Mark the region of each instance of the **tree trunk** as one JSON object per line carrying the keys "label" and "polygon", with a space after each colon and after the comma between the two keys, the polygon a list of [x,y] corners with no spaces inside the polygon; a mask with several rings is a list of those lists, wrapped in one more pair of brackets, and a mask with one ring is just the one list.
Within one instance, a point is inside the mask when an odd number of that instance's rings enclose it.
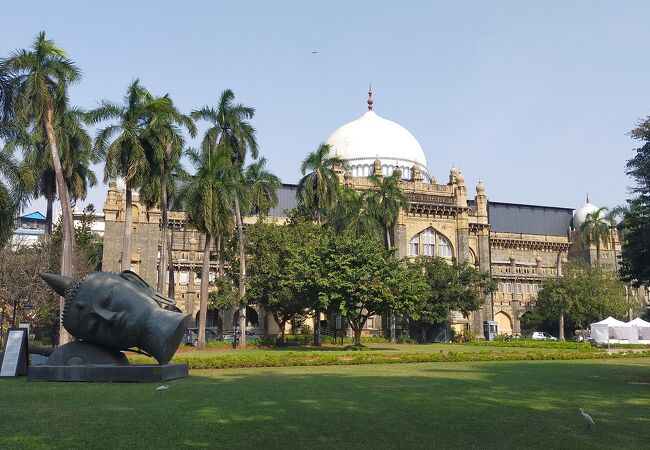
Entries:
{"label": "tree trunk", "polygon": [[559,335],[558,337],[559,341],[565,341],[565,337],[564,330],[565,325],[564,308],[560,308],[559,319]]}
{"label": "tree trunk", "polygon": [[354,345],[361,345],[361,335],[362,325],[360,324],[356,324],[359,326],[354,326],[352,327],[354,335],[353,342]]}
{"label": "tree trunk", "polygon": [[246,290],[245,286],[246,278],[245,249],[243,226],[243,222],[240,207],[239,198],[235,195],[235,211],[238,231],[239,261],[240,268],[239,273],[239,290],[238,294],[239,312],[239,337],[238,348],[246,348],[246,311],[245,296]]}
{"label": "tree trunk", "polygon": [[157,290],[159,293],[164,295],[164,288],[166,269],[166,232],[165,228],[163,224],[161,224],[160,250],[160,254],[158,270],[158,275]]}
{"label": "tree trunk", "polygon": [[287,320],[285,319],[283,320],[277,312],[272,312],[272,316],[279,328],[279,331],[277,335],[277,344],[281,344],[280,345],[284,344],[285,325],[286,325]]}
{"label": "tree trunk", "polygon": [[[73,271],[72,260],[74,244],[74,227],[72,215],[72,210],[67,187],[63,175],[62,167],[59,155],[56,138],[53,126],[53,111],[51,107],[47,107],[46,114],[45,127],[48,138],[55,175],[57,190],[61,206],[63,235],[61,261],[61,275],[68,276],[73,276]],[[59,330],[59,345],[65,344],[71,340],[69,333],[67,332],[60,321]],[[60,297],[60,319],[62,319],[62,315],[65,304],[63,297]]]}
{"label": "tree trunk", "polygon": [[173,300],[175,296],[175,269],[173,259],[173,239],[174,235],[173,228],[168,230],[167,243],[166,241],[167,249],[167,255],[168,263],[167,261],[168,269],[168,297]]}
{"label": "tree trunk", "polygon": [[132,237],[133,223],[132,200],[132,190],[129,182],[127,182],[125,191],[126,195],[125,216],[123,235],[122,264],[122,270],[131,270],[132,250]]}
{"label": "tree trunk", "polygon": [[200,298],[199,325],[198,344],[198,348],[205,348],[206,344],[206,330],[207,314],[208,292],[208,285],[210,262],[210,244],[211,238],[209,234],[206,234],[202,268]]}
{"label": "tree trunk", "polygon": [[597,240],[596,245],[597,264],[599,267],[601,264],[601,254],[599,240],[598,242]]}
{"label": "tree trunk", "polygon": [[[396,342],[396,325],[395,314],[391,311],[389,315],[389,325],[390,335],[389,335],[391,344]],[[385,241],[386,249],[389,250],[391,249],[392,245],[390,234],[390,230],[388,226],[385,227]]]}
{"label": "tree trunk", "polygon": [[46,216],[44,238],[44,242],[46,247],[50,246],[51,242],[53,227],[53,205],[54,201],[53,197],[48,196],[46,200],[47,201],[46,210]]}
{"label": "tree trunk", "polygon": [[168,217],[167,206],[167,196],[166,183],[164,183],[164,168],[163,166],[161,177],[163,181],[161,184],[161,213],[161,246],[158,277],[158,291],[162,294],[164,294],[164,282],[167,240]]}
{"label": "tree trunk", "polygon": [[313,345],[316,346],[321,346],[321,340],[320,317],[320,310],[316,309],[314,312],[313,324],[314,328],[314,334]]}

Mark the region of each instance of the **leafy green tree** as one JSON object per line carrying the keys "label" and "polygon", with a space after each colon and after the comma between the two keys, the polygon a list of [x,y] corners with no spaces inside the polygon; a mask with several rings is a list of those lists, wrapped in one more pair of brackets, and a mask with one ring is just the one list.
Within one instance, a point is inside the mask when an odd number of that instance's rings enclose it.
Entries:
{"label": "leafy green tree", "polygon": [[496,282],[492,280],[489,273],[480,271],[470,266],[466,261],[449,263],[445,259],[437,257],[418,257],[409,264],[422,274],[430,290],[430,294],[419,313],[419,322],[422,342],[427,342],[427,332],[431,325],[448,321],[451,317],[451,311],[459,311],[467,318],[471,312],[480,309],[486,294],[496,291]]}
{"label": "leafy green tree", "polygon": [[0,150],[0,249],[4,247],[6,243],[11,236],[13,231],[15,218],[20,209],[21,203],[20,199],[24,196],[25,186],[25,179],[29,174],[25,174],[18,162],[13,157],[10,149],[6,148]]}
{"label": "leafy green tree", "polygon": [[227,89],[222,92],[216,109],[206,106],[197,111],[193,111],[191,115],[195,120],[204,120],[210,122],[210,126],[205,132],[202,143],[202,147],[209,147],[229,152],[234,170],[229,173],[236,189],[236,194],[233,199],[235,217],[237,228],[239,259],[238,285],[239,289],[239,329],[240,337],[238,344],[241,349],[246,347],[246,336],[245,332],[246,324],[246,267],[245,240],[243,226],[243,212],[248,210],[242,206],[249,206],[249,197],[245,189],[244,165],[248,154],[255,160],[259,156],[254,127],[247,121],[253,118],[255,112],[254,108],[234,103],[235,97],[231,90]]}
{"label": "leafy green tree", "polygon": [[114,122],[99,131],[95,139],[95,149],[105,158],[104,183],[112,178],[123,177],[125,184],[126,203],[125,210],[122,255],[122,270],[129,270],[131,266],[133,219],[132,201],[133,190],[142,187],[150,172],[150,162],[147,156],[147,143],[145,134],[151,120],[169,105],[168,99],[156,98],[142,86],[137,78],[128,87],[122,104],[106,101],[100,102],[100,106],[88,113],[88,120],[94,124],[107,121]]}
{"label": "leafy green tree", "polygon": [[295,320],[303,320],[306,311],[319,299],[309,291],[302,289],[306,286],[304,277],[314,275],[311,271],[307,274],[303,271],[305,267],[303,258],[305,254],[314,255],[318,248],[319,236],[321,229],[310,222],[295,222],[282,227],[261,221],[249,227],[247,231],[247,250],[250,260],[249,286],[247,292],[250,302],[259,304],[272,315],[279,328],[278,341],[283,343],[286,324]]}
{"label": "leafy green tree", "polygon": [[626,303],[625,286],[618,278],[616,274],[605,271],[599,266],[590,267],[581,261],[569,261],[563,268],[563,276],[555,279],[550,278],[543,281],[537,299],[535,309],[543,318],[556,318],[563,315],[565,326],[584,328],[591,322],[603,319],[608,316],[624,317],[626,310]]}
{"label": "leafy green tree", "polygon": [[200,151],[192,150],[188,151],[188,156],[197,170],[190,182],[184,189],[180,196],[188,216],[188,221],[201,232],[205,234],[205,241],[201,277],[198,345],[202,348],[206,346],[205,335],[205,328],[207,319],[208,290],[210,266],[210,254],[214,237],[226,235],[232,227],[232,210],[233,198],[237,195],[232,173],[233,169],[231,162],[232,155],[227,150],[219,150],[205,141]]}
{"label": "leafy green tree", "polygon": [[650,116],[642,121],[629,134],[634,139],[640,141],[641,145],[635,149],[636,155],[626,163],[626,173],[634,179],[637,184],[631,190],[635,197],[628,200],[628,206],[620,225],[625,229],[625,233],[622,237],[621,272],[623,279],[637,286],[650,283],[650,138]]}
{"label": "leafy green tree", "polygon": [[393,251],[389,250],[372,238],[355,238],[350,235],[331,236],[320,250],[322,280],[317,282],[322,290],[320,295],[328,298],[332,305],[338,309],[347,320],[354,333],[354,344],[361,345],[361,332],[367,320],[371,316],[392,311],[417,319],[423,304],[430,295],[430,289],[418,270],[393,257]]}
{"label": "leafy green tree", "polygon": [[588,214],[587,215],[585,220],[580,227],[580,236],[583,246],[587,247],[593,243],[596,247],[597,260],[597,264],[601,265],[601,245],[607,245],[610,241],[610,225],[611,221],[607,216],[608,208],[602,207]]}
{"label": "leafy green tree", "polygon": [[159,106],[153,111],[143,132],[146,154],[150,168],[146,181],[140,190],[140,199],[148,207],[158,207],[161,211],[161,255],[158,273],[158,291],[162,293],[164,286],[165,253],[167,255],[168,279],[168,297],[173,299],[175,294],[174,270],[171,238],[168,238],[169,221],[168,212],[171,203],[176,195],[176,179],[188,180],[188,176],[181,162],[184,152],[185,140],[182,133],[185,129],[192,138],[196,135],[196,127],[191,117],[183,114],[177,109],[168,94],[156,100]]}
{"label": "leafy green tree", "polygon": [[[70,85],[80,80],[81,74],[72,61],[68,59],[66,53],[51,40],[46,39],[45,32],[40,32],[29,50],[18,50],[2,61],[0,71],[11,76],[11,106],[14,119],[18,129],[40,129],[46,134],[55,175],[57,190],[61,205],[64,237],[61,258],[61,275],[72,276],[72,260],[74,244],[74,229],[71,204],[67,185],[65,181],[56,129],[56,125],[61,119],[63,112],[67,109],[68,99],[67,90]],[[69,342],[69,334],[61,327],[60,336],[60,343]],[[60,299],[60,311],[63,312],[63,299]]]}

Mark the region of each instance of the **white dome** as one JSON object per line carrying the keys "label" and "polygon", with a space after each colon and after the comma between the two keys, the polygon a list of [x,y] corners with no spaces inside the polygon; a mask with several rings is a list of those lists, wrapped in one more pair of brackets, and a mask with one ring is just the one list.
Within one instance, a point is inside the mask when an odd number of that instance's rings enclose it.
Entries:
{"label": "white dome", "polygon": [[361,117],[338,128],[325,142],[331,146],[331,155],[340,157],[350,164],[353,176],[367,176],[364,170],[372,172],[372,166],[375,160],[381,160],[383,173],[389,176],[397,167],[401,170],[404,178],[410,178],[412,168],[417,162],[425,178],[429,178],[427,164],[423,149],[415,138],[407,129],[396,123],[382,118],[373,111],[368,111]]}
{"label": "white dome", "polygon": [[598,207],[588,202],[577,209],[573,217],[573,228],[579,229],[581,225],[585,222],[587,215],[599,209]]}

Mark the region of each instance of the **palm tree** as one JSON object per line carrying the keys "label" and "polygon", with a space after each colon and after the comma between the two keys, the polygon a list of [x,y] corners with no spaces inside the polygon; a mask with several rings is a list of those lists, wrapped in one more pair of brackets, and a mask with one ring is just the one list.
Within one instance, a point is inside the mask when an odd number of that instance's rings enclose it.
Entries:
{"label": "palm tree", "polygon": [[[388,251],[393,247],[391,237],[398,218],[400,211],[408,211],[410,206],[408,200],[398,185],[401,178],[401,171],[395,170],[392,175],[385,177],[374,175],[369,176],[369,180],[374,184],[374,189],[367,191],[365,194],[369,216],[373,217],[383,229],[385,247]],[[390,338],[391,342],[396,342],[395,317],[392,311],[389,317],[390,323]]]}
{"label": "palm tree", "polygon": [[[72,258],[74,243],[74,230],[71,205],[67,186],[65,182],[56,133],[56,126],[67,106],[68,101],[67,90],[70,85],[80,80],[81,74],[72,61],[68,59],[66,53],[51,40],[46,39],[45,33],[41,32],[34,41],[30,49],[16,51],[8,58],[2,61],[0,72],[8,73],[12,78],[11,85],[12,111],[18,127],[23,129],[36,128],[43,130],[49,146],[59,199],[61,204],[63,228],[63,237],[61,263],[61,275],[72,276]],[[60,343],[67,343],[70,337],[62,326],[60,332]],[[60,311],[63,312],[63,298],[60,298]]]}
{"label": "palm tree", "polygon": [[181,193],[180,197],[184,204],[188,215],[189,222],[201,232],[205,233],[205,243],[201,276],[198,344],[201,348],[205,347],[205,329],[206,325],[210,260],[210,250],[212,246],[212,239],[216,236],[223,236],[231,230],[233,225],[232,205],[236,196],[236,185],[233,181],[233,175],[232,154],[225,150],[216,150],[210,141],[206,141],[199,152],[192,150],[188,151],[188,156],[198,171]]}
{"label": "palm tree", "polygon": [[299,202],[308,210],[312,212],[319,225],[322,225],[324,217],[337,202],[339,179],[335,169],[338,167],[345,169],[348,167],[346,162],[342,159],[336,156],[330,156],[330,145],[322,143],[317,150],[308,154],[301,166],[302,179],[299,181],[297,193]]}
{"label": "palm tree", "polygon": [[[299,205],[311,213],[319,225],[322,227],[324,218],[337,203],[339,190],[339,179],[336,168],[346,169],[348,165],[344,160],[336,156],[330,156],[331,149],[329,144],[322,143],[315,151],[308,154],[301,166],[301,172],[303,176],[299,182],[297,192]],[[320,311],[314,311],[314,345],[320,345]]]}
{"label": "palm tree", "polygon": [[128,87],[122,105],[106,101],[100,102],[100,106],[88,113],[88,121],[94,124],[109,120],[116,121],[99,131],[95,139],[95,148],[105,158],[104,183],[113,178],[122,177],[125,182],[125,189],[126,199],[124,225],[122,257],[122,270],[129,270],[131,266],[133,220],[132,209],[132,191],[141,187],[149,172],[150,167],[146,149],[147,145],[144,135],[152,116],[167,107],[167,100],[153,97],[136,79]]}
{"label": "palm tree", "polygon": [[254,209],[254,212],[260,217],[268,215],[271,209],[278,204],[278,196],[277,191],[281,185],[280,179],[266,169],[266,158],[261,158],[247,166],[244,180],[248,201]]}
{"label": "palm tree", "polygon": [[231,174],[235,183],[239,184],[238,195],[234,195],[234,211],[238,234],[239,268],[238,302],[239,310],[239,337],[238,346],[243,349],[246,345],[246,305],[245,301],[246,285],[246,267],[242,209],[241,203],[243,190],[243,169],[248,153],[255,160],[258,156],[258,148],[255,135],[255,130],[248,121],[254,117],[254,108],[234,103],[234,93],[228,89],[222,92],[216,109],[206,106],[196,111],[192,112],[191,116],[196,120],[207,120],[211,125],[204,135],[202,146],[209,146],[229,153],[234,170]]}
{"label": "palm tree", "polygon": [[337,204],[331,211],[328,218],[328,225],[332,227],[337,234],[349,233],[356,237],[367,236],[375,236],[379,238],[383,232],[374,217],[371,217],[368,213],[364,196],[360,194],[354,189],[344,186],[339,186],[339,191]]}
{"label": "palm tree", "polygon": [[585,248],[594,243],[596,247],[597,263],[599,266],[601,262],[601,244],[606,245],[610,242],[610,221],[606,218],[607,207],[602,207],[588,214],[587,215],[585,220],[580,226],[580,236],[582,244]]}
{"label": "palm tree", "polygon": [[144,131],[143,136],[147,144],[147,157],[150,162],[150,172],[140,192],[141,201],[148,207],[159,206],[162,218],[161,235],[161,253],[158,276],[158,289],[162,294],[164,285],[165,251],[166,247],[168,260],[168,297],[173,299],[175,294],[174,271],[171,239],[167,238],[168,222],[168,211],[176,191],[176,178],[187,179],[187,175],[181,163],[185,141],[182,134],[182,129],[186,130],[192,138],[196,135],[196,126],[190,117],[181,113],[175,106],[169,96],[161,97],[160,107],[149,119],[147,126]]}

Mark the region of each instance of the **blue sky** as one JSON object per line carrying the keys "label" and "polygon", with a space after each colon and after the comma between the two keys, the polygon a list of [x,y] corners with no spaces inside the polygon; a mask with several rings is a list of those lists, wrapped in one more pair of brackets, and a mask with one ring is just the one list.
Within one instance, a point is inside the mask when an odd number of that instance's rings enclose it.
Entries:
{"label": "blue sky", "polygon": [[[4,25],[0,29],[0,56],[29,45],[40,29],[64,48],[83,71],[84,79],[70,90],[73,104],[92,108],[100,99],[121,100],[129,81],[137,77],[152,93],[169,94],[184,111],[215,103],[222,89],[231,88],[240,102],[255,107],[258,142],[271,170],[287,182],[298,182],[300,162],[338,127],[365,113],[368,84],[373,84],[375,112],[408,128],[423,146],[431,173],[439,180],[446,180],[452,161],[464,172],[471,194],[479,177],[484,181],[489,199],[497,201],[575,207],[584,203],[586,192],[597,206],[612,206],[624,202],[631,181],[623,172],[636,144],[625,134],[650,113],[648,42],[650,38],[650,1],[441,1],[403,2],[389,1],[267,2],[173,2],[159,1],[59,2],[46,8],[42,2],[24,0],[3,5]],[[105,186],[94,188],[87,200],[100,209],[105,197]],[[30,209],[44,209],[38,201]]]}

